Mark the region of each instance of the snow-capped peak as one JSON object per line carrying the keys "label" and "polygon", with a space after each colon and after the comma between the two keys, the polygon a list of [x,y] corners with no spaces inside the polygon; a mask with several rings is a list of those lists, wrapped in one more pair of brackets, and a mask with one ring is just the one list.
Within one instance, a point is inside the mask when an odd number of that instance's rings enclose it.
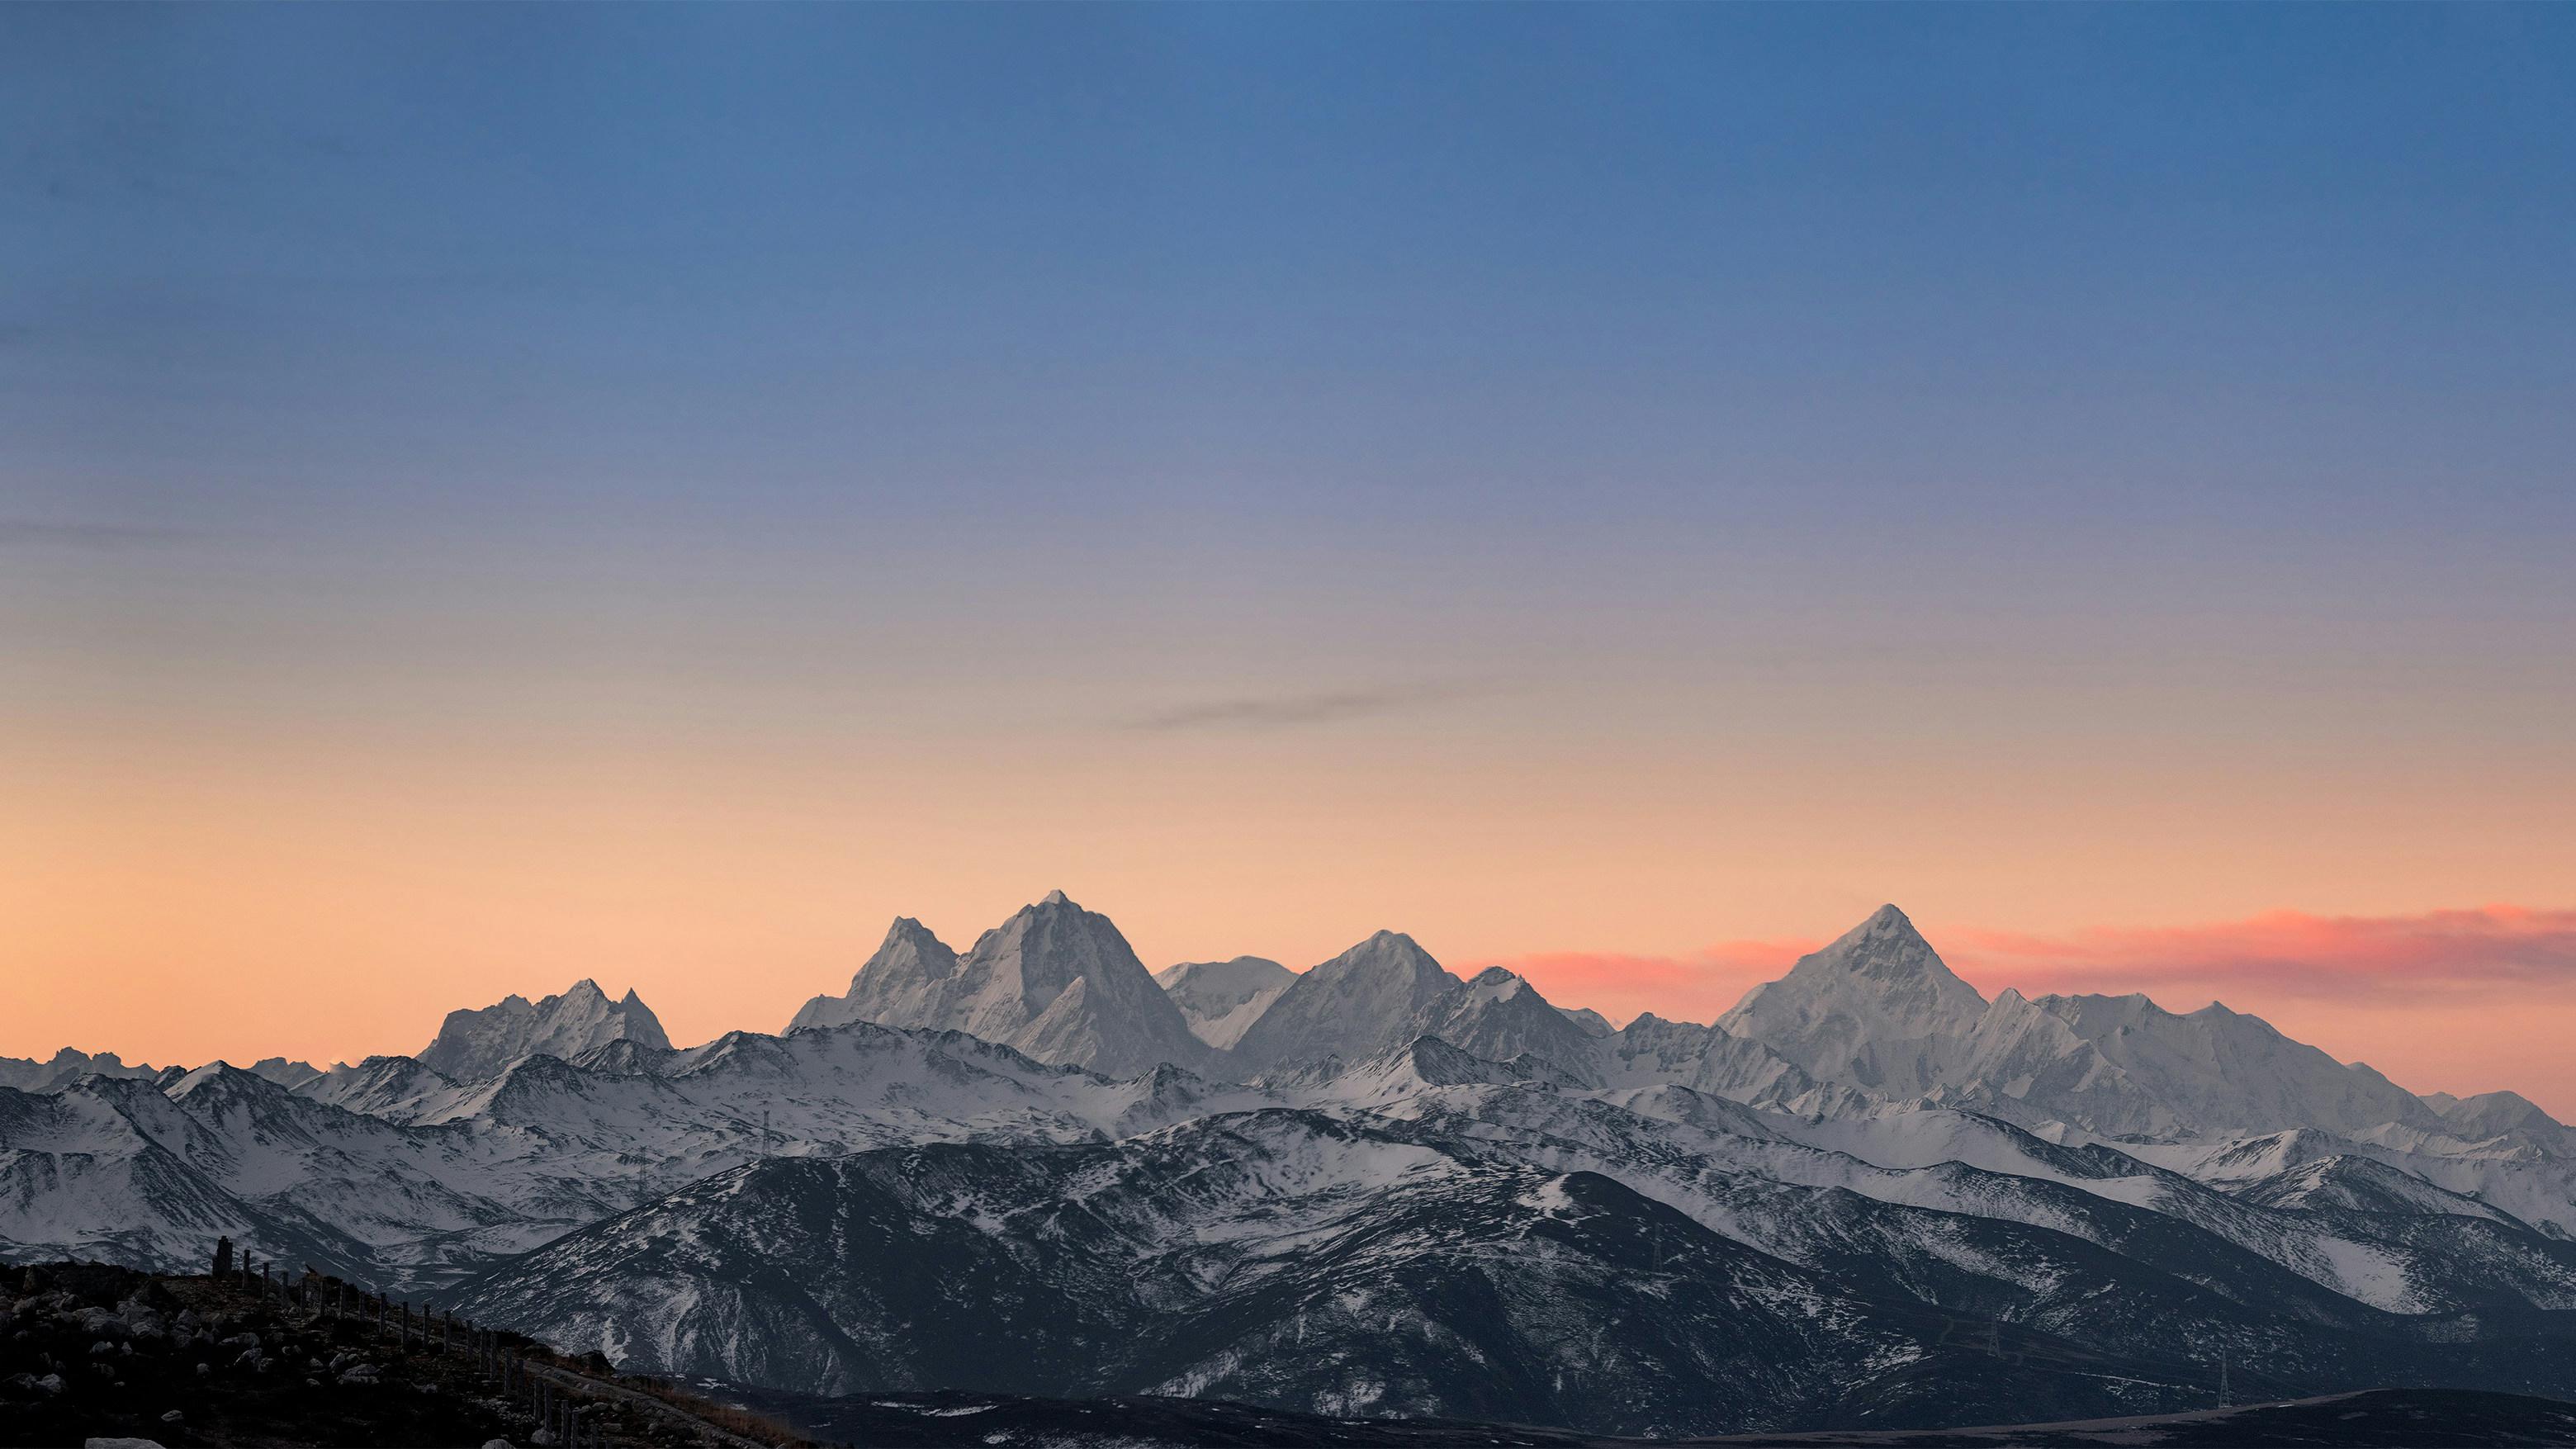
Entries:
{"label": "snow-capped peak", "polygon": [[450,1012],[435,1040],[417,1056],[421,1063],[458,1082],[496,1078],[515,1062],[536,1052],[569,1059],[617,1039],[631,1039],[650,1047],[668,1049],[671,1044],[656,1016],[631,989],[622,1000],[612,1002],[596,982],[584,977],[562,993],[532,1003],[516,993],[487,1008]]}
{"label": "snow-capped peak", "polygon": [[1874,1091],[1908,1097],[1931,1089],[1941,1081],[1941,1057],[1974,1028],[1989,1004],[1982,995],[1952,972],[1899,908],[1888,904],[1828,946],[1800,959],[1783,979],[1756,986],[1717,1024],[1729,1033],[1758,1040],[1817,1078],[1848,1081]]}
{"label": "snow-capped peak", "polygon": [[911,918],[898,918],[843,998],[817,997],[799,1011],[788,1027],[792,1031],[869,1021],[892,1026],[957,1030],[1014,1047],[1046,1061],[1129,1075],[1168,1061],[1187,1066],[1207,1060],[1207,1050],[1107,916],[1082,909],[1059,890],[1018,911],[960,956]]}
{"label": "snow-capped peak", "polygon": [[1229,960],[1178,964],[1155,973],[1155,979],[1203,1042],[1220,1049],[1234,1046],[1243,1033],[1297,977],[1280,963],[1259,957],[1241,956]]}

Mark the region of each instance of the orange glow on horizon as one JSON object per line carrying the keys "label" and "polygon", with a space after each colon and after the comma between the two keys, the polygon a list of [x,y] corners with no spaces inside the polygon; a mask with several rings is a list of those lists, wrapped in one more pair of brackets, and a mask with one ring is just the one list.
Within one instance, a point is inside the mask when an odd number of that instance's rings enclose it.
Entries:
{"label": "orange glow on horizon", "polygon": [[[421,1049],[447,1011],[594,978],[613,993],[637,988],[678,1041],[781,1026],[806,997],[841,990],[896,914],[919,917],[958,947],[1053,887],[1119,922],[1148,966],[1257,953],[1302,969],[1383,927],[1408,931],[1454,970],[1511,963],[1563,1005],[1702,1020],[1888,899],[1908,908],[1961,974],[1985,989],[2147,991],[2177,1009],[2217,996],[2345,1059],[2365,1059],[2415,1090],[2515,1090],[2576,1116],[2576,1069],[2549,1034],[2576,1039],[2575,972],[2551,965],[2567,913],[2532,906],[2427,911],[2448,899],[2549,898],[2565,841],[2545,798],[2481,786],[2494,807],[2472,832],[2452,817],[2459,791],[2401,779],[2322,809],[2277,774],[1981,757],[1950,760],[1774,752],[1756,768],[1675,745],[1608,754],[1578,743],[1420,725],[1256,738],[1057,731],[860,744],[787,734],[720,750],[606,736],[365,742],[336,718],[239,731],[209,715],[196,733],[20,733],[0,815],[0,1054],[43,1057],[66,1045],[162,1064],[284,1056],[320,1062]],[[2309,915],[2267,912],[2283,898],[2335,906]]]}

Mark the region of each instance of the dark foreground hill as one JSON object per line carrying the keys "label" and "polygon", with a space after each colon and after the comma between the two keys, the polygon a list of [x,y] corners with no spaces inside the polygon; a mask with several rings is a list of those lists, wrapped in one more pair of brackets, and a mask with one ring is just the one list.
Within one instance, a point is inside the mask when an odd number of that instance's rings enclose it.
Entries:
{"label": "dark foreground hill", "polygon": [[8,1270],[0,1280],[0,1445],[77,1445],[94,1438],[142,1438],[164,1446],[431,1446],[563,1443],[610,1449],[755,1449],[798,1442],[796,1436],[743,1412],[555,1354],[543,1345],[374,1300],[333,1278],[175,1277],[98,1264],[66,1263]]}
{"label": "dark foreground hill", "polygon": [[1446,1420],[1335,1419],[1223,1402],[1162,1398],[1126,1398],[1077,1401],[956,1393],[815,1399],[776,1393],[728,1394],[823,1441],[909,1449],[1159,1449],[1163,1446],[1232,1446],[1237,1449],[1644,1449],[1648,1446],[1738,1446],[1747,1449],[2045,1449],[2095,1445],[2135,1449],[2442,1449],[2446,1446],[2576,1446],[2576,1404],[2517,1395],[2469,1391],[2406,1389],[2373,1391],[2180,1415],[1946,1430],[1894,1430],[1656,1440],[1589,1436],[1552,1429]]}

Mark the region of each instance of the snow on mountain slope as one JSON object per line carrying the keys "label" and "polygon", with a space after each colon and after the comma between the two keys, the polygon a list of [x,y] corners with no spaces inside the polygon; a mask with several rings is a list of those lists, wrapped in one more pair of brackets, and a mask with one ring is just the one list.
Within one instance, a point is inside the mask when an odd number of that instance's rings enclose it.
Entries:
{"label": "snow on mountain slope", "polygon": [[[1513,1142],[1540,1134],[1560,1144],[1579,1139],[1607,1156],[1541,1160],[1603,1172],[1660,1197],[1626,1171],[1679,1147],[1703,1166],[1779,1184],[1848,1191],[1883,1202],[2031,1226],[2076,1236],[2124,1254],[2148,1227],[2162,1234],[2180,1226],[2213,1239],[2187,1255],[2195,1262],[2249,1254],[2325,1290],[2393,1314],[2454,1311],[2499,1301],[2546,1309],[2576,1306],[2576,1253],[2518,1224],[2385,1219],[2355,1212],[2273,1212],[2101,1147],[2060,1148],[1999,1122],[1954,1113],[1890,1114],[1866,1132],[1754,1113],[1752,1138],[1721,1119],[1671,1112],[1685,1088],[1609,1094],[1600,1101],[1572,1103],[1509,1088],[1464,1088],[1427,1092],[1385,1111],[1417,1120],[1444,1119],[1446,1131],[1518,1151]],[[1635,1125],[1600,1115],[1610,1106],[1670,1113],[1662,1120],[1693,1129],[1640,1134]],[[1810,1136],[1876,1153],[1894,1167],[1798,1139]],[[1746,1241],[1775,1250],[1756,1227],[1743,1232]],[[1705,1218],[1719,1232],[1737,1229]]]}
{"label": "snow on mountain slope", "polygon": [[[1249,958],[1147,975],[1113,925],[1056,894],[1016,914],[962,957],[903,919],[842,995],[810,1001],[783,1037],[737,1031],[686,1051],[586,981],[561,997],[451,1015],[436,1046],[460,1071],[408,1057],[115,1076],[80,1070],[41,1094],[0,1091],[0,1258],[89,1254],[176,1268],[198,1263],[219,1231],[266,1257],[304,1258],[407,1293],[476,1281],[476,1302],[638,1363],[782,1383],[916,1385],[1009,1374],[1027,1392],[1212,1392],[1312,1409],[1461,1413],[1670,1430],[1794,1414],[1954,1413],[1987,1388],[2024,1410],[2040,1381],[2088,1413],[2180,1391],[2202,1368],[2158,1359],[2180,1341],[2273,1383],[2319,1388],[2392,1373],[2576,1393],[2563,1326],[2576,1311],[2576,1162],[2557,1123],[2513,1094],[2421,1099],[2222,1007],[2178,1016],[2142,998],[1979,996],[1889,907],[1707,1027],[1641,1016],[1619,1031],[1556,1008],[1507,970],[1456,978],[1407,937],[1384,932],[1300,976]],[[1703,1404],[1711,1374],[1741,1374],[1760,1391]]]}
{"label": "snow on mountain slope", "polygon": [[1901,911],[1889,904],[1825,948],[1800,959],[1782,979],[1756,986],[1717,1023],[1728,1033],[1757,1040],[1814,1077],[1849,1083],[1882,1096],[1913,1097],[1949,1080],[1944,1070],[1955,1043],[1972,1032],[1987,1008],[1985,998],[1950,971]]}
{"label": "snow on mountain slope", "polygon": [[[2141,994],[2126,996],[2044,996],[2033,1005],[2064,1022],[2123,1074],[2141,1096],[2167,1107],[2189,1128],[2201,1131],[2266,1130],[2305,1125],[2349,1132],[2389,1122],[2437,1130],[2442,1120],[2420,1100],[2364,1065],[2341,1063],[2315,1047],[2291,1040],[2263,1021],[2214,1003],[2190,1014],[2169,1013]],[[2121,1130],[2115,1123],[2098,1122],[2106,1130]]]}
{"label": "snow on mountain slope", "polygon": [[344,1063],[291,1088],[297,1095],[359,1113],[401,1121],[411,1120],[424,1101],[456,1091],[458,1084],[409,1056],[372,1056],[353,1066]]}
{"label": "snow on mountain slope", "polygon": [[[770,1155],[831,1155],[896,1143],[965,1138],[1012,1142],[1096,1140],[1150,1130],[1205,1112],[1271,1105],[1277,1099],[1166,1068],[1124,1082],[1043,1063],[961,1033],[914,1033],[859,1023],[774,1038],[739,1032],[664,1059],[661,1073],[593,1071],[541,1055],[522,1059],[492,1081],[452,1084],[409,1058],[381,1058],[290,1092],[261,1077],[219,1065],[185,1075],[165,1092],[149,1081],[92,1078],[54,1095],[13,1094],[0,1118],[0,1164],[20,1211],[0,1218],[0,1242],[12,1257],[83,1243],[149,1267],[183,1268],[201,1261],[219,1232],[264,1255],[298,1252],[395,1288],[428,1286],[695,1180]],[[73,1125],[108,1145],[91,1148]]]}
{"label": "snow on mountain slope", "polygon": [[1302,973],[1242,1035],[1231,1055],[1238,1062],[1254,1070],[1291,1062],[1326,1059],[1367,1060],[1428,1032],[1423,1027],[1463,985],[1407,935],[1382,930],[1335,957]]}
{"label": "snow on mountain slope", "polygon": [[1304,1063],[1260,1078],[1256,1086],[1302,1106],[1376,1109],[1411,1098],[1432,1088],[1473,1084],[1530,1086],[1548,1090],[1579,1088],[1583,1083],[1552,1063],[1527,1053],[1507,1064],[1481,1058],[1427,1035],[1363,1062],[1347,1064],[1336,1058]]}
{"label": "snow on mountain slope", "polygon": [[1579,1077],[1595,1076],[1598,1049],[1591,1033],[1551,1005],[1521,977],[1496,966],[1465,982],[1444,969],[1408,935],[1385,930],[1299,975],[1242,1034],[1230,1055],[1238,1073],[1256,1073],[1294,1062],[1371,1060],[1422,1036],[1434,1036],[1475,1056],[1501,1061],[1532,1053]]}
{"label": "snow on mountain slope", "polygon": [[612,1002],[594,981],[583,979],[561,994],[533,1003],[515,994],[490,1007],[449,1013],[434,1041],[416,1056],[420,1063],[455,1081],[482,1081],[497,1077],[515,1061],[538,1054],[570,1059],[613,1040],[632,1039],[649,1046],[667,1048],[670,1044],[657,1018],[631,989],[622,1000]]}
{"label": "snow on mountain slope", "polygon": [[[2155,1364],[2177,1341],[2225,1347],[2241,1374],[2299,1382],[2373,1381],[2440,1355],[2402,1318],[2347,1296],[2402,1297],[2413,1265],[2377,1241],[2329,1238],[2304,1275],[2197,1226],[2107,1196],[1951,1163],[1896,1172],[1786,1140],[1684,1132],[1564,1085],[1440,1085],[1365,1106],[1218,1114],[1118,1142],[1035,1148],[968,1143],[769,1163],[720,1177],[498,1268],[462,1295],[466,1310],[650,1369],[841,1392],[943,1385],[1016,1393],[1206,1393],[1323,1412],[1463,1414],[1660,1434],[1865,1417],[1909,1368],[1940,1358],[1945,1382],[1969,1383],[1990,1342],[2012,1355],[2010,1394],[2040,1393],[2058,1364],[2081,1360],[2084,1402],[2117,1404],[2176,1390]],[[1763,1116],[1708,1098],[1723,1120]],[[1472,1069],[1432,1051],[1437,1076]],[[2516,1371],[2466,1362],[2457,1375]]]}
{"label": "snow on mountain slope", "polygon": [[1619,1086],[1671,1083],[1741,1102],[1805,1116],[1866,1109],[1878,1100],[1843,1084],[1824,1084],[1765,1045],[1718,1027],[1667,1021],[1646,1012],[1619,1031],[1596,1039],[1595,1068],[1606,1085]]}
{"label": "snow on mountain slope", "polygon": [[288,1256],[339,1271],[367,1262],[370,1250],[359,1238],[387,1198],[422,1185],[367,1172],[363,1188],[377,1197],[308,1192],[293,1172],[281,1170],[273,1145],[239,1119],[225,1124],[231,1081],[210,1090],[201,1079],[221,1073],[283,1101],[284,1089],[247,1073],[216,1066],[201,1070],[192,1103],[175,1100],[147,1081],[95,1078],[44,1096],[0,1092],[0,1258],[22,1262],[73,1255],[184,1270],[200,1269],[219,1234],[256,1248],[263,1257]]}
{"label": "snow on mountain slope", "polygon": [[1596,1077],[1597,1037],[1551,1004],[1524,979],[1500,966],[1486,968],[1440,1004],[1437,1014],[1428,1023],[1431,1034],[1477,1056],[1504,1062],[1526,1055],[1541,1058],[1574,1075],[1589,1079]]}
{"label": "snow on mountain slope", "polygon": [[[2053,1320],[2060,1331],[2081,1321],[2092,1340],[2141,1350],[2145,1324],[2170,1333],[2176,1313],[2221,1322],[2292,1310],[2312,1320],[2370,1324],[2377,1317],[2317,1276],[2333,1271],[2321,1261],[2284,1262],[2231,1239],[2085,1187],[2118,1179],[2095,1163],[2075,1175],[2076,1185],[1941,1163],[1923,1168],[1887,1169],[1778,1137],[1649,1127],[1602,1100],[1496,1089],[1459,1088],[1423,1094],[1391,1114],[1434,1140],[1460,1142],[1551,1169],[1597,1171],[1692,1217],[1713,1231],[1814,1270],[1839,1272],[1952,1310],[1992,1312],[2007,1301],[2014,1321]],[[1662,1088],[1660,1104],[1671,1108],[1688,1089]],[[1857,1239],[1871,1246],[1856,1258]]]}
{"label": "snow on mountain slope", "polygon": [[2314,1125],[2345,1133],[2385,1128],[2431,1134],[2446,1128],[2435,1108],[2363,1065],[2349,1065],[2217,1003],[2186,1015],[2167,1012],[2143,995],[2026,997],[2008,988],[1990,1002],[1950,971],[1902,912],[1888,905],[1828,947],[1800,960],[1784,978],[1754,987],[1718,1024],[1721,1030],[1759,1043],[1817,1080],[1854,1087],[1882,1099],[1935,1101],[2032,1123],[2064,1121],[2096,1132],[2173,1138]]}
{"label": "snow on mountain slope", "polygon": [[2528,1144],[2550,1155],[2576,1156],[2576,1130],[2561,1123],[2523,1096],[2511,1091],[2495,1091],[2455,1100],[2436,1109],[2449,1135],[2468,1143],[2482,1143],[2502,1139]]}
{"label": "snow on mountain slope", "polygon": [[1463,1414],[1653,1433],[1796,1422],[1933,1352],[1910,1322],[1815,1276],[1717,1237],[1604,1179],[1477,1160],[1306,1113],[1275,1111],[1209,1118],[1117,1144],[1013,1152],[962,1144],[759,1165],[566,1239],[473,1285],[464,1310],[660,1371],[845,1391],[938,1384],[1067,1395],[1144,1392],[1217,1396],[1345,1414]]}
{"label": "snow on mountain slope", "polygon": [[1558,1008],[1588,1035],[1597,1039],[1611,1035],[1616,1029],[1607,1018],[1597,1011],[1589,1008]]}
{"label": "snow on mountain slope", "polygon": [[898,916],[877,949],[855,974],[844,995],[812,997],[791,1019],[787,1031],[836,1026],[863,1020],[901,1026],[946,1025],[958,967],[957,954],[918,920]]}
{"label": "snow on mountain slope", "polygon": [[983,935],[962,959],[910,918],[899,919],[842,998],[816,998],[798,1013],[790,1029],[852,1021],[937,1030],[953,1029],[1016,1048],[1039,1060],[1123,1076],[1143,1073],[1164,1062],[1196,1069],[1212,1061],[1212,1054],[1107,917],[1081,909],[1058,890]]}
{"label": "snow on mountain slope", "polygon": [[141,1064],[128,1066],[113,1052],[90,1054],[66,1047],[45,1061],[0,1057],[0,1088],[36,1093],[56,1091],[92,1074],[112,1077],[153,1078],[164,1070]]}
{"label": "snow on mountain slope", "polygon": [[2427,1151],[2389,1147],[2360,1137],[2345,1138],[2313,1128],[2207,1141],[2120,1143],[2121,1151],[2228,1191],[2245,1188],[2307,1163],[2350,1154],[2377,1160],[2442,1190],[2476,1200],[2562,1241],[2576,1241],[2576,1162],[2535,1154],[2523,1149]]}
{"label": "snow on mountain slope", "polygon": [[2513,1222],[2509,1215],[2477,1198],[2444,1189],[2382,1161],[2355,1153],[2311,1159],[2267,1178],[2260,1178],[2232,1189],[2238,1198],[2270,1207],[2298,1209],[2329,1207],[2358,1212],[2389,1214],[2444,1215]]}
{"label": "snow on mountain slope", "polygon": [[1227,961],[1178,964],[1155,973],[1155,980],[1179,1008],[1194,1034],[1213,1048],[1232,1048],[1248,1028],[1295,979],[1295,974],[1277,962],[1254,956],[1240,956]]}
{"label": "snow on mountain slope", "polygon": [[324,1071],[304,1062],[288,1060],[282,1057],[270,1057],[255,1062],[245,1070],[291,1090],[322,1077]]}

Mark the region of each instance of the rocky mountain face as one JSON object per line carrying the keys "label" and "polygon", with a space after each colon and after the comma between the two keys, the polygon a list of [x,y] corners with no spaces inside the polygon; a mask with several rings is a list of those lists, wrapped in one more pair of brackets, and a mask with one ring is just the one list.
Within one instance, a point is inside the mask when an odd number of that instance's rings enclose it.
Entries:
{"label": "rocky mountain face", "polygon": [[1584,1079],[1597,1076],[1595,1037],[1581,1024],[1554,1008],[1519,976],[1495,967],[1466,982],[1448,972],[1409,936],[1383,930],[1338,956],[1298,975],[1242,1034],[1229,1056],[1236,1072],[1257,1073],[1286,1063],[1326,1059],[1363,1060],[1422,1036],[1434,1036],[1484,1059],[1505,1060],[1531,1052]]}
{"label": "rocky mountain face", "polygon": [[1211,1053],[1107,917],[1084,910],[1057,891],[986,932],[962,958],[910,918],[899,919],[842,998],[816,998],[797,1013],[789,1030],[861,1020],[894,1026],[957,1030],[1015,1047],[1040,1060],[1129,1075],[1166,1062],[1195,1067],[1209,1063]]}
{"label": "rocky mountain face", "polygon": [[1730,1034],[1757,1041],[1817,1079],[1845,1082],[1880,1096],[1900,1099],[1919,1095],[1942,1084],[1958,1043],[1973,1032],[1988,1007],[1984,997],[1950,971],[1899,910],[1890,904],[1822,950],[1800,959],[1784,978],[1755,987],[1716,1024]]}
{"label": "rocky mountain face", "polygon": [[815,1395],[953,1389],[1058,1396],[1195,1394],[1328,1415],[1443,1415],[1652,1434],[2092,1417],[2205,1407],[2223,1356],[2239,1393],[2283,1395],[2406,1383],[2570,1395],[2576,1374],[2576,1158],[2565,1128],[2514,1094],[2422,1099],[2225,1008],[2170,1014],[2143,999],[1979,994],[1891,906],[1706,1026],[1642,1016],[1620,1029],[1558,1008],[1509,971],[1456,977],[1407,936],[1384,932],[1301,974],[1252,958],[1148,974],[1112,924],[1054,895],[956,952],[903,919],[842,995],[810,1001],[783,1036],[742,1032],[675,1049],[640,1003],[588,990],[453,1016],[432,1052],[299,1073],[286,1063],[143,1076],[80,1072],[37,1091],[0,1088],[0,1260],[92,1257],[163,1268],[198,1263],[215,1238],[445,1303],[634,1368]]}
{"label": "rocky mountain face", "polygon": [[583,979],[564,992],[533,1003],[515,994],[488,1008],[450,1012],[434,1041],[417,1055],[420,1063],[453,1080],[478,1081],[493,1078],[521,1059],[538,1054],[569,1058],[622,1038],[665,1050],[671,1045],[658,1019],[631,989],[621,1000],[611,1001],[594,981]]}
{"label": "rocky mountain face", "polygon": [[66,1047],[47,1060],[0,1057],[0,1087],[26,1092],[52,1092],[90,1075],[149,1079],[159,1077],[164,1070],[140,1064],[128,1066],[113,1052],[90,1054]]}
{"label": "rocky mountain face", "polygon": [[[458,1298],[467,1310],[658,1369],[831,1393],[947,1387],[1076,1397],[1117,1393],[1205,1395],[1339,1413],[1470,1416],[1649,1434],[2153,1411],[2208,1403],[2214,1366],[2177,1344],[2229,1355],[2239,1385],[2356,1385],[2425,1374],[2499,1386],[2545,1377],[2567,1338],[2448,1342],[2468,1301],[2576,1303],[2576,1255],[2536,1234],[2495,1223],[2484,1242],[2442,1244],[2462,1227],[2427,1212],[2412,1244],[2365,1211],[2265,1209],[2108,1152],[2069,1152],[1978,1118],[1949,1124],[2017,1173],[1966,1165],[1887,1169],[1717,1110],[1641,1111],[1545,1083],[1467,1081],[1331,1104],[1212,1114],[1127,1139],[1039,1148],[970,1142],[758,1163],[566,1237],[473,1283]],[[2406,1296],[2437,1278],[2460,1286],[2440,1303]]]}
{"label": "rocky mountain face", "polygon": [[1250,955],[1221,962],[1182,963],[1154,973],[1155,981],[1182,1012],[1193,1033],[1213,1048],[1230,1048],[1296,978],[1295,974],[1275,961]]}

